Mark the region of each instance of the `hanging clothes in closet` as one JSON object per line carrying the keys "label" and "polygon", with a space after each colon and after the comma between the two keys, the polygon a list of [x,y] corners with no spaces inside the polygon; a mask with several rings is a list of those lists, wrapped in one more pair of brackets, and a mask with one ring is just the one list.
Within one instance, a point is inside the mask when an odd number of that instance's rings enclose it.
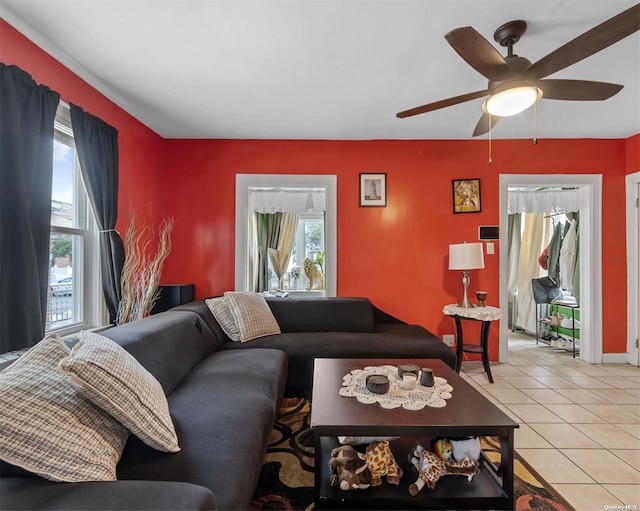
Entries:
{"label": "hanging clothes in closet", "polygon": [[572,219],[570,222],[567,222],[566,231],[562,241],[559,260],[560,268],[560,283],[562,288],[567,291],[572,292],[573,290],[574,273],[576,266],[577,236],[577,221]]}
{"label": "hanging clothes in closet", "polygon": [[558,283],[559,282],[560,266],[559,262],[560,256],[560,252],[563,241],[563,237],[564,229],[562,223],[558,222],[555,226],[552,237],[548,247],[548,255],[547,264],[548,276]]}

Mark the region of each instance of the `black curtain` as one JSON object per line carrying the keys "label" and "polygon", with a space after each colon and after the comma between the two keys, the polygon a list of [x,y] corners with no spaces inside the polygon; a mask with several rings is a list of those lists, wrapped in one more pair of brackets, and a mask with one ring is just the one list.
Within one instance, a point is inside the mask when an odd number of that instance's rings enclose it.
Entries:
{"label": "black curtain", "polygon": [[102,285],[111,323],[115,323],[121,296],[121,274],[124,262],[124,249],[121,237],[115,230],[117,217],[119,170],[118,135],[117,130],[74,104],[69,104],[76,148],[85,185],[100,231],[100,253]]}
{"label": "black curtain", "polygon": [[46,323],[47,296],[49,281],[51,199],[53,155],[54,121],[60,95],[45,86],[36,84],[31,76],[16,66],[0,63],[0,270],[2,274],[0,281],[0,352],[12,351],[35,345],[43,337]]}

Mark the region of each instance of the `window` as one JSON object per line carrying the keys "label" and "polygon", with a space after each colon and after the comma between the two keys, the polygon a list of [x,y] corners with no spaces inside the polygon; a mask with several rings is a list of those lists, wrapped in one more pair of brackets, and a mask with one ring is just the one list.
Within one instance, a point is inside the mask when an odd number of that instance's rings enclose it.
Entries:
{"label": "window", "polygon": [[97,230],[82,180],[71,125],[69,109],[61,104],[58,108],[54,128],[53,167],[51,205],[51,221],[49,269],[49,288],[47,304],[46,332],[67,333],[98,324],[95,312],[100,309],[99,300],[92,300],[91,296],[101,296],[99,289],[99,276],[95,278],[97,264]]}
{"label": "window", "polygon": [[250,218],[252,214],[249,210],[249,190],[254,187],[279,187],[307,189],[312,188],[323,188],[326,193],[326,209],[324,217],[324,262],[325,296],[336,296],[337,278],[337,177],[332,175],[244,174],[236,174],[236,198],[235,273],[235,289],[239,291],[248,291],[250,287],[249,268],[250,256],[249,252],[250,242]]}
{"label": "window", "polygon": [[[306,290],[309,286],[309,281],[306,277],[304,270],[304,264],[305,258],[315,262],[322,261],[321,270],[324,274],[325,233],[324,218],[324,214],[301,214],[299,221],[294,245],[288,267],[285,276],[285,289],[290,290]],[[277,289],[278,283],[277,276],[273,270],[269,260],[269,273],[270,277],[269,286],[269,290],[273,290]]]}

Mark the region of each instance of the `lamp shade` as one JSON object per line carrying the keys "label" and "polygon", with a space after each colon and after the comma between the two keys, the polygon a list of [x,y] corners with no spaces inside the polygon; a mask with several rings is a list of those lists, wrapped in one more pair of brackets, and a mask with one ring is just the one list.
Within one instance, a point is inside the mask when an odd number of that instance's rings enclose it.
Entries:
{"label": "lamp shade", "polygon": [[449,245],[449,270],[467,270],[484,268],[483,243],[463,243]]}

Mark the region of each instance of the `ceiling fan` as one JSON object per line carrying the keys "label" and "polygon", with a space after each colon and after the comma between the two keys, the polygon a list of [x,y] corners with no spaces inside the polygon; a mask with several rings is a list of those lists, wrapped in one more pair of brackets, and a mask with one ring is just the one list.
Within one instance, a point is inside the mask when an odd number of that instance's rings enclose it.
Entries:
{"label": "ceiling fan", "polygon": [[425,113],[483,97],[490,96],[482,105],[483,113],[473,133],[474,137],[486,133],[504,116],[514,115],[530,107],[540,99],[595,101],[608,99],[622,89],[624,85],[593,81],[544,78],[598,52],[632,34],[640,29],[640,3],[600,24],[557,49],[533,64],[527,59],[513,53],[513,46],[527,30],[526,22],[519,20],[508,22],[497,29],[494,34],[494,40],[509,51],[505,58],[482,36],[473,27],[459,27],[446,34],[445,38],[457,53],[472,67],[489,80],[487,89],[441,100],[397,113],[397,117],[404,118]]}

